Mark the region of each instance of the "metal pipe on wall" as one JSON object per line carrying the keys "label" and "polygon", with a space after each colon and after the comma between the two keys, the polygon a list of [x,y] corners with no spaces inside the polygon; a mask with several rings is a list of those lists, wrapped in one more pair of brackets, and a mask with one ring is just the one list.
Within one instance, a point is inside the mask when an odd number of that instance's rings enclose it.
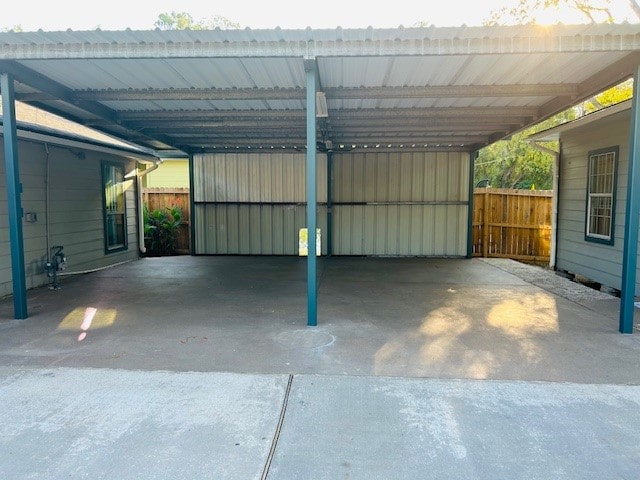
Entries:
{"label": "metal pipe on wall", "polygon": [[560,153],[539,143],[535,140],[530,140],[529,144],[534,148],[541,152],[551,155],[553,158],[553,170],[552,189],[553,193],[552,202],[551,225],[550,257],[548,266],[555,269],[557,253],[557,228],[559,184],[559,163]]}

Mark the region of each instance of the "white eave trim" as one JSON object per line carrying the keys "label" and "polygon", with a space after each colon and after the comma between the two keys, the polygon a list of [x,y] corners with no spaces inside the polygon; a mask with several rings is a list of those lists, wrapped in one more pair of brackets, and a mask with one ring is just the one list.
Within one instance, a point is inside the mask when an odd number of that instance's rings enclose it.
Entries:
{"label": "white eave trim", "polygon": [[[100,145],[92,143],[88,143],[78,140],[35,132],[18,129],[17,134],[18,139],[69,147],[98,152],[106,153],[132,159],[144,163],[156,163],[160,158],[156,155],[141,151],[139,152],[104,145]],[[4,135],[4,127],[0,124],[0,135]]]}

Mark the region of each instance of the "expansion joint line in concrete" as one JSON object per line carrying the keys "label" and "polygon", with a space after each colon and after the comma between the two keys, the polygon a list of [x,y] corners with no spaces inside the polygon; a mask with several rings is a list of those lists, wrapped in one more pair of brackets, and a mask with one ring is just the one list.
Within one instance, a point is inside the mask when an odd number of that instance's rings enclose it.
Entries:
{"label": "expansion joint line in concrete", "polygon": [[268,476],[270,468],[277,446],[285,416],[289,400],[289,397],[293,380],[293,375],[289,373],[288,380],[278,421],[267,459],[261,476],[261,480],[266,480]]}

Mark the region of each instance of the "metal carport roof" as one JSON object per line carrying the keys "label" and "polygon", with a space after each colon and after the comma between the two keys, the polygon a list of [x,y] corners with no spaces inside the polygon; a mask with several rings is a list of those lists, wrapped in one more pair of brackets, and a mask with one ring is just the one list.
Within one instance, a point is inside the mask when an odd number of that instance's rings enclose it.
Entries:
{"label": "metal carport roof", "polygon": [[[301,30],[117,31],[0,33],[0,77],[7,111],[12,110],[16,99],[167,155],[177,150],[189,153],[267,148],[306,149],[307,229],[316,231],[316,147],[333,151],[341,149],[412,149],[473,151],[537,122],[630,77],[640,78],[640,25],[602,25],[429,28]],[[20,217],[20,190],[15,134],[5,139],[10,223],[16,318],[27,318]],[[628,226],[625,241],[621,319],[621,331],[630,333],[633,321],[633,298],[629,285],[634,285],[638,223],[640,166],[629,173]],[[317,289],[315,245],[310,241],[308,258],[308,323],[315,326]],[[640,133],[634,125],[630,165],[640,164]],[[9,114],[10,131],[15,132],[15,115]],[[635,105],[632,118],[640,117]]]}
{"label": "metal carport roof", "polygon": [[317,89],[326,96],[329,117],[318,119],[317,141],[338,148],[445,149],[472,151],[539,121],[632,75],[640,60],[640,26],[631,24],[603,25],[488,27],[306,30],[120,31],[12,32],[0,33],[0,70],[14,75],[16,99],[158,151],[180,150],[190,152],[268,148],[304,149],[306,144],[305,60],[317,68]]}

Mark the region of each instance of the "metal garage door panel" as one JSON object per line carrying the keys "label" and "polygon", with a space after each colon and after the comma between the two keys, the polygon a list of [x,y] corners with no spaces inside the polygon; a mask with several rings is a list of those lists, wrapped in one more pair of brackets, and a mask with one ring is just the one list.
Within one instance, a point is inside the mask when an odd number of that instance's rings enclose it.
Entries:
{"label": "metal garage door panel", "polygon": [[[306,154],[276,153],[239,153],[237,154],[202,154],[194,156],[194,201],[201,202],[226,203],[230,202],[275,203],[306,203]],[[326,202],[326,155],[317,155],[317,188],[318,202]]]}
{"label": "metal garage door panel", "polygon": [[[306,226],[306,207],[302,205],[273,205],[269,204],[259,205],[201,204],[196,206],[196,254],[235,254],[258,255],[298,255],[298,230]],[[323,231],[322,252],[326,255],[326,208],[322,207],[318,209],[318,226]]]}
{"label": "metal garage door panel", "polygon": [[417,152],[399,153],[351,153],[334,155],[333,166],[334,174],[333,199],[335,203],[436,201],[468,201],[468,190],[469,154],[464,152]]}
{"label": "metal garage door panel", "polygon": [[466,256],[467,205],[340,205],[333,208],[334,227],[333,250],[334,255],[425,256]]}
{"label": "metal garage door panel", "polygon": [[416,152],[400,153],[374,152],[338,154],[334,158],[333,253],[337,255],[444,256],[466,256],[466,249],[469,191],[469,154],[462,152]]}

